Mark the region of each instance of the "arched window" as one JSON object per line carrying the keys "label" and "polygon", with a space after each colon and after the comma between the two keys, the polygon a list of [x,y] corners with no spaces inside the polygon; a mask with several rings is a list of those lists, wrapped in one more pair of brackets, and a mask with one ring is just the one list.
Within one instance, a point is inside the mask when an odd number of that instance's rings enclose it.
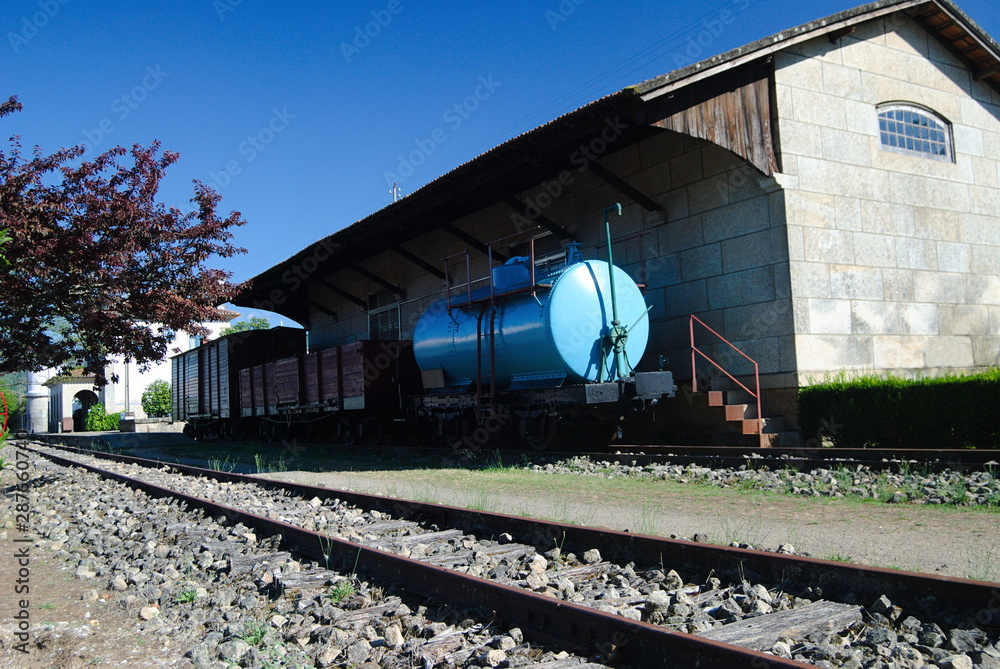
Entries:
{"label": "arched window", "polygon": [[941,117],[928,109],[913,104],[897,103],[886,103],[878,107],[878,115],[880,139],[882,148],[887,150],[945,161],[953,161],[951,132],[950,124]]}

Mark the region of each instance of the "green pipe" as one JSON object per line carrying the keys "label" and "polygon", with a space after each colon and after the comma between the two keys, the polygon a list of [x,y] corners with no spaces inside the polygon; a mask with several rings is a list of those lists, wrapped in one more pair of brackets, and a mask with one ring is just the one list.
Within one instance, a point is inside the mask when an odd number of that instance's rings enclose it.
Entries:
{"label": "green pipe", "polygon": [[607,213],[614,209],[620,217],[623,211],[619,202],[603,210],[604,221],[606,232],[606,239],[609,269],[609,275],[613,317],[611,330],[608,334],[609,342],[615,352],[615,360],[617,376],[619,380],[627,376],[624,352],[624,344],[628,334],[621,326],[619,318],[614,273],[614,264],[611,239],[610,224]]}

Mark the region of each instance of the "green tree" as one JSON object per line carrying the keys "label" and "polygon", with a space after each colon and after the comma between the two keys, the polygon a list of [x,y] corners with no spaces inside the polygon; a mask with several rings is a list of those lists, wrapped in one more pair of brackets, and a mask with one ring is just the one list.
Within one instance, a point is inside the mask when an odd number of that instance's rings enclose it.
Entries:
{"label": "green tree", "polygon": [[85,431],[117,431],[119,428],[119,413],[107,414],[105,405],[102,403],[97,403],[90,408],[87,415],[85,426]]}
{"label": "green tree", "polygon": [[[26,152],[15,135],[0,151],[0,229],[5,231],[0,253],[10,263],[0,271],[0,372],[83,366],[101,385],[106,381],[103,370],[116,355],[144,366],[164,359],[177,331],[206,335],[203,323],[222,316],[216,305],[226,302],[240,287],[230,282],[231,272],[211,267],[219,259],[246,252],[232,244],[232,230],[245,223],[238,211],[222,217],[219,193],[195,180],[191,200],[195,208],[187,213],[156,199],[167,169],[179,159],[178,153],[163,151],[155,140],[150,146],[116,147],[84,161],[84,146],[70,147],[47,156],[40,148]],[[0,105],[0,118],[22,109],[13,97]]]}
{"label": "green tree", "polygon": [[146,415],[150,417],[156,417],[169,416],[171,409],[171,384],[164,380],[156,380],[149,384],[142,394],[141,400],[141,404]]}
{"label": "green tree", "polygon": [[220,336],[252,330],[265,330],[271,327],[269,321],[262,317],[254,316],[245,321],[238,321],[225,328],[220,332]]}

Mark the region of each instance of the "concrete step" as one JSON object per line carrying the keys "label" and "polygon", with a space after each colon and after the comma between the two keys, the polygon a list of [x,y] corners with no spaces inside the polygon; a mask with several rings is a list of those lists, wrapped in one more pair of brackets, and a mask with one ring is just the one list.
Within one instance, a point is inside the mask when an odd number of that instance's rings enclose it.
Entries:
{"label": "concrete step", "polygon": [[737,421],[749,418],[756,418],[756,407],[745,404],[724,404],[725,418],[728,421]]}
{"label": "concrete step", "polygon": [[755,434],[759,433],[770,434],[777,434],[785,431],[784,417],[765,417],[760,422],[755,418],[750,418],[742,420],[743,428],[743,434]]}

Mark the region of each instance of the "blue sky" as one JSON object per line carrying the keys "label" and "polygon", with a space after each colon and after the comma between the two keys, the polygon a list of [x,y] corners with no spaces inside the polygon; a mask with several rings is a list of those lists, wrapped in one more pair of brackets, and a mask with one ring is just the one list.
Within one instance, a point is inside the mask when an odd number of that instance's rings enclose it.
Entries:
{"label": "blue sky", "polygon": [[[397,176],[404,195],[501,142],[611,92],[762,37],[855,6],[853,0],[708,0],[700,3],[592,0],[490,3],[414,0],[282,3],[263,0],[182,0],[145,2],[101,0],[6,0],[0,26],[0,98],[17,94],[26,109],[1,121],[3,139],[19,133],[26,148],[39,144],[46,151],[86,143],[89,156],[117,145],[148,144],[156,139],[180,155],[161,191],[162,201],[183,206],[190,197],[192,178],[201,180],[221,191],[223,213],[238,209],[250,223],[236,230],[236,242],[250,253],[218,262],[239,280],[250,278],[313,242],[390,203],[389,184]],[[959,0],[959,6],[995,38],[1000,37],[1000,17],[995,0]]]}

